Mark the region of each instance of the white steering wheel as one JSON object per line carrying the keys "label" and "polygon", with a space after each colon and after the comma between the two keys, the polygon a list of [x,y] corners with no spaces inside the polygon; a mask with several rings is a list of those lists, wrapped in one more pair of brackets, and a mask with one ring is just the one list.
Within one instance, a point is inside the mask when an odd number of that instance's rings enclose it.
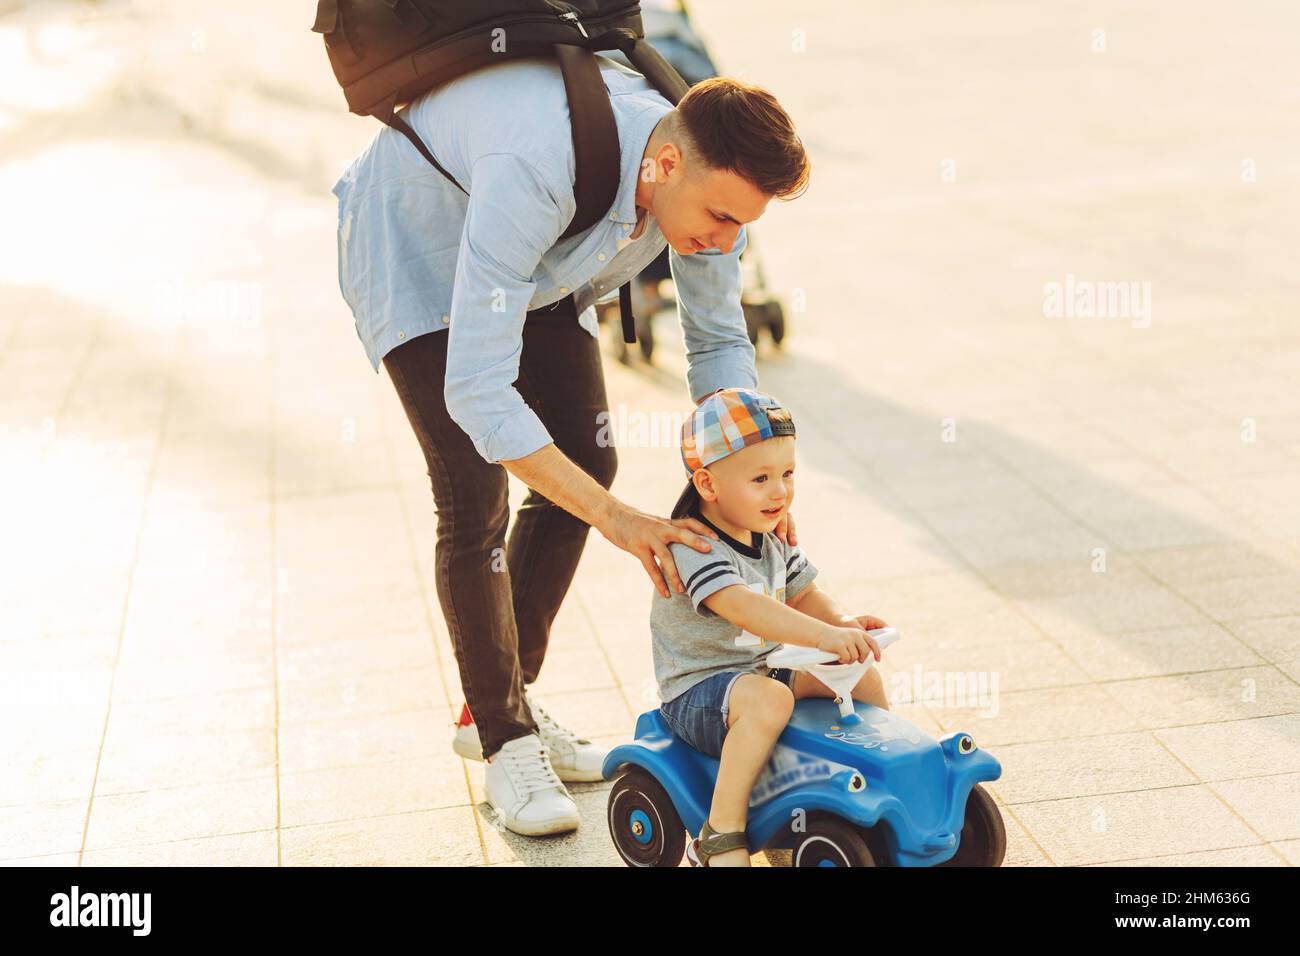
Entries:
{"label": "white steering wheel", "polygon": [[[765,661],[769,667],[784,667],[797,671],[805,671],[816,677],[835,693],[835,702],[839,706],[841,723],[849,724],[861,722],[853,706],[852,689],[876,660],[870,653],[865,662],[840,663],[837,654],[815,648],[796,645],[785,645],[766,656]],[[882,651],[901,637],[897,629],[892,626],[867,631]]]}

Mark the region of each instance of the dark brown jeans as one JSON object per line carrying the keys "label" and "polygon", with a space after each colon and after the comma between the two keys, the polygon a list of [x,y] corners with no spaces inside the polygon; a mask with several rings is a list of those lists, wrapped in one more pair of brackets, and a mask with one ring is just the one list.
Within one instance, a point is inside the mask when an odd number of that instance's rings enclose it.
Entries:
{"label": "dark brown jeans", "polygon": [[[485,757],[491,757],[505,742],[537,730],[523,699],[523,688],[537,679],[546,653],[551,626],[571,585],[590,527],[532,489],[517,514],[507,542],[508,474],[502,465],[484,461],[464,431],[448,415],[443,394],[449,336],[446,331],[421,334],[390,351],[383,360],[426,459],[437,517],[435,552],[436,589],[457,659],[463,692],[478,729]],[[517,389],[544,424],[559,450],[607,489],[612,484],[617,466],[615,447],[598,444],[599,414],[608,408],[598,341],[578,324],[571,295],[553,306],[526,314]]]}

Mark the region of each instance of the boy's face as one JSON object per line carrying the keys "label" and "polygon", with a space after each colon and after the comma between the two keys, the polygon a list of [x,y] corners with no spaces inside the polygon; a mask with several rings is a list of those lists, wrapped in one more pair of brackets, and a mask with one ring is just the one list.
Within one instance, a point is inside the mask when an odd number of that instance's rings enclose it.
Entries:
{"label": "boy's face", "polygon": [[765,532],[774,530],[782,517],[790,508],[794,495],[795,443],[794,436],[779,436],[751,445],[709,466],[696,485],[703,500],[711,503],[729,523],[753,531]]}

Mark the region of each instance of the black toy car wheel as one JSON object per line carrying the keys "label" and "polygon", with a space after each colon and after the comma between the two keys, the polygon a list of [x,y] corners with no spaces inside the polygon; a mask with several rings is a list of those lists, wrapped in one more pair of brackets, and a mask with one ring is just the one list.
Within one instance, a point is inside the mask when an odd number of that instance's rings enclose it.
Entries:
{"label": "black toy car wheel", "polygon": [[610,833],[619,855],[630,867],[677,867],[685,853],[686,831],[668,794],[653,776],[641,768],[633,768],[619,777],[611,789],[608,800],[607,815]]}
{"label": "black toy car wheel", "polygon": [[956,855],[938,866],[971,867],[996,867],[1002,865],[1006,849],[1006,834],[1003,819],[994,799],[983,787],[976,783],[968,796],[963,826]]}
{"label": "black toy car wheel", "polygon": [[829,816],[810,816],[806,830],[800,837],[793,850],[791,863],[792,867],[873,867],[877,865],[874,856],[860,832],[854,827],[843,821]]}

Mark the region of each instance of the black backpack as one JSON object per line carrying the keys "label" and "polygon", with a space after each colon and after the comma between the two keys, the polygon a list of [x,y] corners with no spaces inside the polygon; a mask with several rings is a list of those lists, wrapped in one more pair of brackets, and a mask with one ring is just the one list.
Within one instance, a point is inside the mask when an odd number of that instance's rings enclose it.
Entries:
{"label": "black backpack", "polygon": [[[576,212],[561,239],[589,229],[614,204],[620,170],[620,148],[613,113],[594,53],[601,50],[619,50],[674,106],[688,88],[684,79],[644,38],[639,2],[628,0],[319,0],[313,31],[323,34],[331,66],[353,113],[373,116],[404,134],[434,167],[464,192],[463,188],[441,165],[397,110],[419,95],[482,66],[519,56],[552,55],[559,61],[568,98],[576,165],[575,184]],[[627,343],[636,341],[629,283],[619,290],[623,336]]]}

